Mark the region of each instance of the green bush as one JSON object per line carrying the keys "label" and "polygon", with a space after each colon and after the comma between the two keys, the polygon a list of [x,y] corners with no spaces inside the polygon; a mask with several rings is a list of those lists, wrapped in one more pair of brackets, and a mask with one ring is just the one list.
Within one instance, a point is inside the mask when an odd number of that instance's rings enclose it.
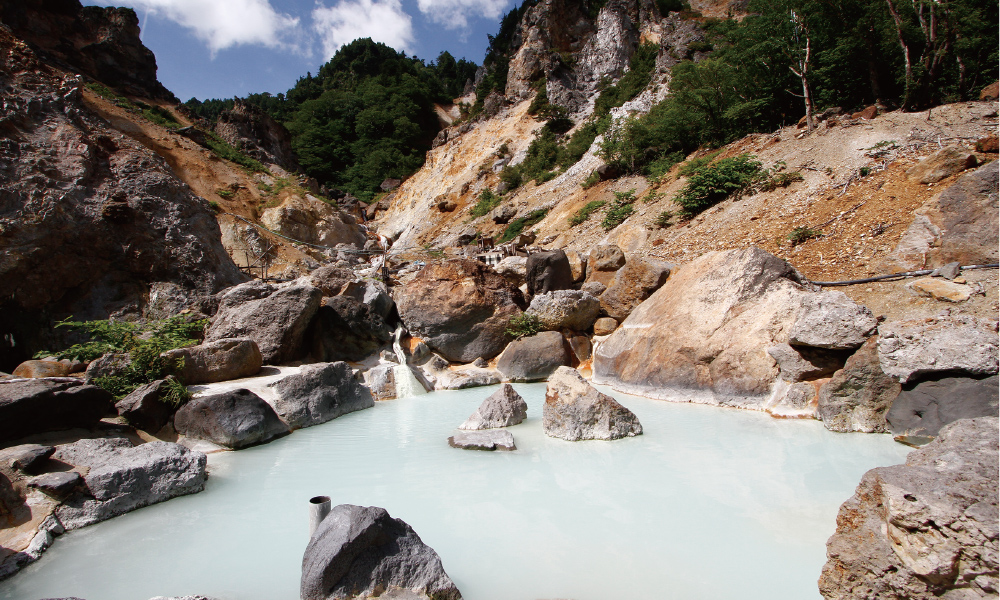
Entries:
{"label": "green bush", "polygon": [[240,165],[253,172],[269,172],[262,163],[246,155],[234,148],[211,131],[205,131],[206,142],[208,146],[214,154],[221,158]]}
{"label": "green bush", "polygon": [[678,151],[654,160],[646,167],[646,172],[647,178],[651,181],[658,181],[675,165],[683,160],[683,153]]}
{"label": "green bush", "polygon": [[[141,385],[163,378],[184,365],[168,363],[159,356],[165,351],[197,344],[201,338],[207,319],[189,321],[182,316],[176,316],[168,319],[141,323],[137,322],[107,320],[84,322],[65,320],[57,323],[55,327],[69,327],[85,334],[91,339],[57,352],[45,351],[37,353],[36,357],[51,356],[86,361],[92,361],[107,353],[127,353],[130,358],[130,365],[122,374],[95,378],[94,384],[115,395],[116,400],[124,397]],[[168,393],[160,399],[177,407],[187,400],[188,394],[182,384],[176,382],[169,384]]]}
{"label": "green bush", "polygon": [[511,221],[505,229],[498,243],[504,243],[513,239],[518,235],[526,228],[538,223],[545,218],[549,209],[538,209],[529,213],[525,216]]}
{"label": "green bush", "polygon": [[570,227],[573,227],[587,221],[592,213],[600,209],[607,204],[605,201],[591,201],[581,208],[572,216],[568,220]]}
{"label": "green bush", "polygon": [[744,191],[756,182],[761,174],[761,163],[749,154],[743,154],[738,156],[719,160],[713,165],[703,168],[690,177],[687,183],[675,200],[682,207],[684,216],[691,217],[724,200],[732,194]]}
{"label": "green bush", "polygon": [[626,220],[634,211],[633,204],[635,200],[635,190],[632,189],[627,192],[614,192],[615,200],[607,212],[601,224],[605,230],[610,230],[616,227]]}
{"label": "green bush", "polygon": [[678,169],[678,175],[688,177],[696,173],[711,163],[723,150],[719,149],[704,156],[690,159],[684,162]]}
{"label": "green bush", "polygon": [[811,239],[820,237],[823,235],[822,231],[806,227],[800,226],[795,228],[785,237],[795,246]]}
{"label": "green bush", "polygon": [[523,313],[514,317],[509,321],[505,330],[505,334],[516,340],[525,337],[535,335],[543,330],[542,324],[537,316],[525,313]]}
{"label": "green bush", "polygon": [[216,194],[221,197],[228,199],[232,198],[236,194],[231,190],[221,188],[216,190]]}
{"label": "green bush", "polygon": [[477,203],[472,207],[471,214],[475,217],[480,217],[485,215],[501,204],[502,198],[494,193],[489,189],[484,189],[480,194]]}
{"label": "green bush", "polygon": [[594,114],[598,118],[608,114],[612,108],[619,107],[636,96],[649,84],[659,50],[659,44],[644,43],[632,54],[629,71],[624,74],[615,85],[605,88],[595,102]]}
{"label": "green bush", "polygon": [[668,210],[660,212],[654,222],[655,225],[660,228],[664,228],[669,226],[672,224],[672,220],[675,215],[673,211]]}
{"label": "green bush", "polygon": [[209,206],[214,212],[218,213],[222,212],[222,210],[221,206],[218,202],[213,200],[208,202]]}
{"label": "green bush", "polygon": [[589,189],[601,181],[599,173],[595,170],[582,182],[581,187],[584,189]]}

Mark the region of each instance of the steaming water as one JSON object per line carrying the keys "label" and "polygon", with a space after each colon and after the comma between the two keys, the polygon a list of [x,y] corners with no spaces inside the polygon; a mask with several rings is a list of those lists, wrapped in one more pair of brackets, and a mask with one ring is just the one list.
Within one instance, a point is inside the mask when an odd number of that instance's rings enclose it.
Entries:
{"label": "steaming water", "polygon": [[903,462],[907,450],[886,436],[829,433],[816,421],[780,421],[759,413],[656,401],[614,394],[642,420],[644,436],[611,442],[567,442],[546,437],[540,429],[544,384],[515,386],[529,403],[528,421],[511,429],[519,450],[505,454],[451,449],[445,440],[494,388],[441,392],[386,402],[255,448],[209,456],[210,478],[205,492],[149,507],[60,537],[42,559],[0,586],[0,598],[30,600],[71,595],[90,600],[144,600],[160,595],[204,594],[230,600],[293,600],[297,597],[301,558],[307,541],[307,500],[314,495],[331,495],[333,502],[383,506],[412,525],[426,543],[434,548],[467,600],[595,599],[818,599],[816,584],[839,505],[851,495],[862,474],[872,467]]}
{"label": "steaming water", "polygon": [[393,374],[395,383],[396,399],[402,399],[411,398],[417,395],[421,395],[427,393],[423,386],[416,378],[410,367],[404,363],[393,367]]}

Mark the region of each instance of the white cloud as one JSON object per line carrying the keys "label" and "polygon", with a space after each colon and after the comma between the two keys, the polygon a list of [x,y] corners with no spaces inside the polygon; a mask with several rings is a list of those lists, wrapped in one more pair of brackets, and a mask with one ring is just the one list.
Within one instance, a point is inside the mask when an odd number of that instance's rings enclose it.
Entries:
{"label": "white cloud", "polygon": [[220,50],[242,44],[255,44],[270,47],[295,47],[287,41],[298,27],[299,19],[276,11],[267,0],[97,0],[102,4],[127,5],[171,20],[193,31],[194,35],[205,43],[213,54]]}
{"label": "white cloud", "polygon": [[418,7],[428,18],[450,29],[462,29],[468,27],[468,21],[470,17],[497,20],[500,16],[503,10],[508,4],[510,0],[418,0]]}
{"label": "white cloud", "polygon": [[383,43],[397,50],[405,50],[412,53],[414,38],[411,16],[403,11],[400,0],[342,0],[332,7],[327,7],[319,3],[312,13],[314,31],[320,36],[323,46],[324,58],[331,58],[339,48],[357,39],[368,37],[377,42]]}

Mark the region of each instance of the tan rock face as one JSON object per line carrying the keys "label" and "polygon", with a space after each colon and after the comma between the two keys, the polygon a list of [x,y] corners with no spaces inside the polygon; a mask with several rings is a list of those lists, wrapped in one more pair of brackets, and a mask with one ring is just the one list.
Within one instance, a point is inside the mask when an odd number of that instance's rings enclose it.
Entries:
{"label": "tan rock face", "polygon": [[951,302],[963,302],[967,300],[971,297],[972,289],[970,286],[957,283],[938,278],[928,278],[915,281],[908,286],[917,293],[924,296],[932,297],[939,300]]}
{"label": "tan rock face", "polygon": [[611,284],[608,288],[600,297],[600,304],[605,313],[618,321],[622,321],[657,289],[662,286],[669,276],[671,269],[670,264],[660,260],[635,256],[626,262],[624,266],[616,272]]}
{"label": "tan rock face", "polygon": [[907,171],[907,175],[910,179],[923,184],[934,183],[954,174],[975,166],[977,162],[976,156],[959,146],[948,146],[925,158]]}
{"label": "tan rock face", "polygon": [[32,378],[53,377],[61,377],[69,375],[70,371],[70,364],[49,360],[30,360],[22,363],[11,373],[16,377]]}
{"label": "tan rock face", "polygon": [[260,220],[268,228],[300,241],[327,246],[333,246],[344,243],[360,247],[364,245],[366,238],[354,218],[347,215],[338,209],[306,193],[306,196],[291,195],[279,206],[265,210]]}
{"label": "tan rock face", "polygon": [[879,364],[877,345],[877,337],[872,337],[848,359],[842,370],[837,371],[830,380],[820,388],[818,403],[818,415],[830,431],[847,432],[856,431],[870,433],[888,431],[886,414],[895,398],[900,394],[901,386],[897,381],[883,372]]}
{"label": "tan rock face", "polygon": [[759,407],[770,393],[771,386],[778,376],[778,367],[765,349],[788,341],[788,332],[796,318],[803,297],[808,293],[798,285],[799,275],[789,264],[757,248],[709,253],[679,268],[659,290],[632,312],[617,330],[596,349],[594,363],[594,383],[607,383],[618,389],[671,399],[681,399],[717,404]]}

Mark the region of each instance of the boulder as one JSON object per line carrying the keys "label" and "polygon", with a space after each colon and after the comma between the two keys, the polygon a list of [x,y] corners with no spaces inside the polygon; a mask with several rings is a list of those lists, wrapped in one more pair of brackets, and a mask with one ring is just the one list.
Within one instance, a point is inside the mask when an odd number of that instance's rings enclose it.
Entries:
{"label": "boulder", "polygon": [[554,250],[534,253],[528,256],[526,263],[526,280],[529,296],[572,288],[574,280],[572,272],[567,256],[563,250]]}
{"label": "boulder", "polygon": [[559,332],[547,331],[511,342],[499,357],[497,363],[497,369],[507,380],[520,382],[544,380],[558,368],[571,363],[570,355],[562,336]]}
{"label": "boulder", "polygon": [[478,431],[459,432],[448,438],[448,442],[451,447],[463,449],[491,451],[499,450],[506,451],[516,450],[513,435],[507,430],[485,430]]}
{"label": "boulder", "polygon": [[18,365],[11,374],[16,377],[31,378],[58,377],[63,377],[68,376],[71,372],[71,364],[53,360],[29,360]]}
{"label": "boulder", "polygon": [[438,390],[450,390],[493,385],[500,383],[501,379],[500,373],[494,369],[470,366],[451,368],[445,360],[435,355],[418,370],[431,389]]}
{"label": "boulder", "polygon": [[794,347],[788,344],[779,344],[765,350],[777,362],[782,379],[792,383],[812,379],[816,379],[832,374],[843,366],[846,358],[843,352],[829,351],[802,346]]}
{"label": "boulder", "polygon": [[902,435],[936,436],[944,426],[961,419],[1000,416],[998,405],[998,377],[996,375],[980,379],[965,377],[943,377],[922,381],[913,386],[906,386],[893,403],[885,417],[893,434]]}
{"label": "boulder", "polygon": [[145,384],[140,386],[115,404],[118,414],[128,420],[131,425],[137,428],[154,434],[164,427],[176,411],[176,407],[172,405],[164,398],[171,385],[168,380],[164,379]]}
{"label": "boulder", "polygon": [[365,244],[366,236],[355,218],[336,207],[308,194],[291,194],[278,206],[267,209],[261,214],[260,221],[265,227],[301,242],[331,247],[344,244],[360,249]]}
{"label": "boulder", "polygon": [[614,278],[614,274],[626,263],[625,255],[617,245],[600,245],[591,250],[587,259],[587,282],[598,282],[606,286],[611,284]]}
{"label": "boulder", "polygon": [[523,399],[513,388],[510,384],[505,383],[495,392],[486,398],[475,412],[464,422],[458,428],[464,430],[476,430],[500,428],[519,424],[526,418],[527,404]]}
{"label": "boulder", "polygon": [[604,336],[609,335],[617,329],[618,325],[618,320],[608,317],[603,317],[597,319],[594,323],[594,336]]}
{"label": "boulder", "polygon": [[26,487],[37,489],[54,498],[61,499],[67,496],[75,490],[83,481],[83,477],[78,473],[74,471],[67,471],[65,472],[59,472],[47,473],[29,478],[26,482]]}
{"label": "boulder", "polygon": [[219,308],[206,331],[205,342],[212,342],[229,338],[249,338],[257,344],[265,363],[278,364],[296,359],[304,354],[303,341],[307,327],[320,307],[323,293],[313,286],[297,285],[280,288],[256,281],[233,287],[222,295]]}
{"label": "boulder", "polygon": [[771,394],[773,385],[779,374],[777,363],[765,352],[768,347],[788,342],[788,333],[798,314],[803,296],[810,294],[801,284],[801,277],[790,264],[757,248],[708,253],[677,269],[663,286],[631,313],[621,326],[598,346],[594,354],[594,382],[610,384],[621,391],[660,398],[737,406],[759,407]]}
{"label": "boulder", "polygon": [[194,398],[178,410],[174,419],[174,426],[177,432],[188,437],[206,440],[233,449],[238,449],[267,442],[290,432],[288,426],[282,422],[271,406],[251,391],[244,389],[237,389],[218,394]]}
{"label": "boulder", "polygon": [[259,372],[263,364],[263,356],[256,342],[247,338],[225,338],[197,345],[165,352],[160,356],[170,365],[180,365],[173,369],[173,374],[186,385],[204,384],[243,378],[255,375]]}
{"label": "boulder", "polygon": [[938,278],[927,278],[914,281],[907,285],[911,289],[916,293],[922,296],[929,297],[939,300],[956,303],[966,301],[971,297],[973,290],[970,286],[945,280]]}
{"label": "boulder", "polygon": [[580,289],[583,291],[588,293],[595,297],[599,298],[602,293],[608,289],[606,285],[598,281],[591,281],[583,284]]}
{"label": "boulder", "polygon": [[781,379],[776,383],[772,394],[763,407],[768,413],[777,418],[815,418],[817,409],[820,381],[803,381],[791,383]]}
{"label": "boulder", "polygon": [[108,353],[90,362],[85,371],[85,382],[89,384],[93,383],[96,378],[118,375],[122,374],[127,371],[131,364],[131,359],[128,354],[120,353]]}
{"label": "boulder", "polygon": [[881,367],[886,374],[897,378],[904,384],[916,377],[927,374],[951,371],[959,371],[974,375],[989,375],[998,373],[998,344],[996,323],[965,316],[959,316],[886,322],[879,326],[878,350]]}
{"label": "boulder", "polygon": [[575,360],[570,366],[575,366],[590,360],[593,348],[590,337],[586,335],[572,335],[566,339]]}
{"label": "boulder", "polygon": [[374,400],[378,401],[392,399],[396,398],[396,389],[394,373],[395,364],[381,364],[372,368],[365,372],[365,384],[369,389]]}
{"label": "boulder", "polygon": [[998,423],[997,418],[962,419],[942,429],[938,438],[907,456],[906,464],[872,469],[863,476],[854,496],[841,506],[834,535],[827,542],[827,560],[819,580],[819,590],[827,600],[857,600],[879,598],[904,598],[908,600],[936,600],[942,598],[982,598],[997,597]]}
{"label": "boulder", "polygon": [[348,413],[374,406],[374,402],[371,392],[354,377],[351,367],[346,362],[335,362],[304,365],[299,373],[291,375],[270,385],[278,392],[278,399],[274,401],[274,410],[293,430],[323,423]]}
{"label": "boulder", "polygon": [[546,435],[571,441],[595,439],[610,440],[641,435],[642,427],[635,415],[612,398],[598,391],[585,380],[576,370],[569,367],[559,367],[549,379],[543,410],[543,428]]}
{"label": "boulder", "polygon": [[601,305],[597,298],[585,292],[576,290],[558,290],[553,292],[538,294],[533,297],[526,313],[537,317],[544,329],[556,331],[563,329],[569,329],[577,331],[587,331],[597,318]]}
{"label": "boulder", "polygon": [[55,451],[54,447],[36,444],[24,444],[12,447],[0,451],[0,460],[9,465],[13,469],[26,474],[34,474],[39,473],[45,463]]}
{"label": "boulder", "polygon": [[350,283],[354,281],[354,272],[350,269],[343,268],[331,265],[318,268],[309,274],[309,281],[315,287],[321,290],[323,296],[328,297],[339,295]]}
{"label": "boulder", "polygon": [[527,258],[520,256],[511,256],[503,258],[500,262],[493,266],[493,270],[501,275],[517,286],[524,284],[526,280],[527,268]]}
{"label": "boulder", "polygon": [[632,310],[644,301],[665,283],[670,274],[672,265],[665,261],[635,256],[627,261],[624,266],[614,273],[614,277],[606,291],[600,297],[600,308],[609,316],[621,322],[625,320]]}
{"label": "boulder", "polygon": [[152,504],[178,496],[203,491],[206,478],[206,455],[173,443],[156,441],[134,446],[126,439],[120,438],[86,439],[58,447],[53,457],[68,464],[89,469],[84,477],[85,490],[65,500],[63,505],[56,509],[56,515],[67,530],[83,527]]}
{"label": "boulder", "polygon": [[874,333],[878,323],[869,309],[856,303],[842,292],[822,292],[802,296],[800,309],[789,333],[789,343],[793,345],[806,346],[839,350],[857,348]]}
{"label": "boulder", "polygon": [[113,409],[111,394],[98,387],[75,382],[30,379],[15,381],[0,381],[0,443],[39,433],[75,428],[91,428]]}
{"label": "boulder", "polygon": [[323,519],[311,538],[303,556],[300,595],[301,600],[324,600],[338,598],[372,598],[376,597],[421,600],[460,600],[461,594],[444,570],[437,552],[422,542],[412,528],[400,519],[393,519],[384,508],[338,505]]}
{"label": "boulder", "polygon": [[976,166],[977,162],[976,156],[959,145],[950,145],[925,158],[909,169],[906,173],[910,180],[925,184],[935,183],[966,169]]}
{"label": "boulder", "polygon": [[392,331],[378,311],[370,306],[350,296],[344,295],[325,299],[312,322],[307,333],[308,344],[311,356],[315,361],[328,362],[344,360],[360,361],[371,355],[392,340]]}
{"label": "boulder", "polygon": [[400,317],[410,333],[421,338],[429,346],[451,361],[467,363],[481,357],[488,359],[494,357],[505,347],[507,339],[505,330],[510,319],[520,314],[526,306],[520,290],[484,264],[473,260],[456,259],[427,265],[408,285],[396,287],[393,291]]}
{"label": "boulder", "polygon": [[834,373],[831,379],[820,388],[817,413],[827,429],[838,432],[884,433],[889,430],[885,415],[901,390],[900,384],[893,378],[885,374],[880,367],[877,346],[877,336],[867,340],[846,362],[843,368]]}
{"label": "boulder", "polygon": [[570,267],[574,283],[583,282],[586,276],[587,260],[586,256],[581,256],[577,251],[570,250],[565,251]]}

